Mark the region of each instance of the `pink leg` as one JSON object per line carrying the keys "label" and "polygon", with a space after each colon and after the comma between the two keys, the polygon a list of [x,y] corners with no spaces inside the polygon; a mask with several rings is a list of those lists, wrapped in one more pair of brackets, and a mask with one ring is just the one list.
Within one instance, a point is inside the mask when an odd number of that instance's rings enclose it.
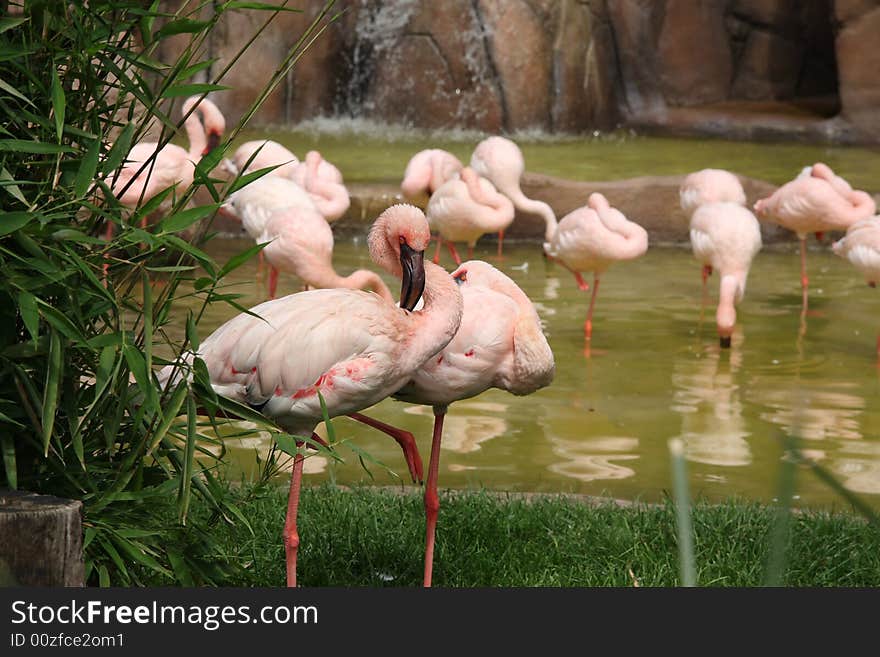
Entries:
{"label": "pink leg", "polygon": [[359,413],[352,413],[347,416],[352,419],[374,428],[390,436],[399,444],[403,451],[405,459],[413,481],[421,484],[423,477],[423,468],[422,461],[414,437],[412,433],[392,426]]}
{"label": "pink leg", "polygon": [[279,273],[275,267],[270,265],[269,284],[269,299],[275,299],[277,288],[278,279]]}
{"label": "pink leg", "polygon": [[578,287],[581,291],[585,291],[589,290],[589,285],[583,278],[580,272],[572,271],[577,283]]}
{"label": "pink leg", "polygon": [[497,255],[499,258],[503,257],[503,248],[504,230],[500,230],[498,236],[498,244]]}
{"label": "pink leg", "polygon": [[596,299],[600,280],[598,275],[594,273],[593,289],[590,302],[587,316],[584,327],[585,335],[586,340],[591,340],[592,328],[592,318]]}
{"label": "pink leg", "polygon": [[704,291],[707,285],[708,277],[712,275],[713,269],[711,265],[703,265],[701,274]]}
{"label": "pink leg", "polygon": [[284,541],[286,557],[287,587],[296,587],[296,565],[299,542],[299,536],[297,530],[297,516],[303,467],[304,455],[297,453],[294,458],[294,462],[292,471],[287,511],[284,529]]}
{"label": "pink leg", "polygon": [[439,507],[439,500],[437,489],[440,443],[441,443],[443,423],[446,407],[434,407],[435,420],[432,441],[432,445],[429,468],[424,500],[426,516],[426,545],[424,567],[424,577],[423,586],[431,587],[433,566],[433,558],[436,524]]}
{"label": "pink leg", "polygon": [[440,253],[443,242],[442,237],[438,234],[437,238],[437,243],[433,259],[433,264],[439,264],[440,258]]}
{"label": "pink leg", "polygon": [[803,298],[803,307],[806,308],[808,301],[808,289],[809,281],[807,276],[806,263],[806,235],[800,241],[801,271],[801,278]]}
{"label": "pink leg", "polygon": [[473,250],[474,252],[473,246],[469,245],[468,244],[467,255],[468,260],[474,259],[473,258]]}
{"label": "pink leg", "polygon": [[446,244],[448,249],[454,260],[457,265],[461,265],[461,260],[458,254],[455,246],[453,242],[447,240]]}

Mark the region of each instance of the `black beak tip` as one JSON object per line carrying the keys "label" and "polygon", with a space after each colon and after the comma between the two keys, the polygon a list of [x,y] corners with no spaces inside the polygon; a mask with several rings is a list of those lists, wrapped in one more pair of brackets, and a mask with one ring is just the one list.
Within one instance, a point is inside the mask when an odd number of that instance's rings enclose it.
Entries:
{"label": "black beak tip", "polygon": [[731,347],[731,337],[729,336],[724,336],[720,337],[720,346],[722,349],[726,349]]}

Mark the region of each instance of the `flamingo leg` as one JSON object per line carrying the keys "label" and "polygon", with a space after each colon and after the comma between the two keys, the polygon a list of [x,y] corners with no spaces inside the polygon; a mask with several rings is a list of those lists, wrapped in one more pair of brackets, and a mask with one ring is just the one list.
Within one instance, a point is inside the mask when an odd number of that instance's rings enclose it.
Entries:
{"label": "flamingo leg", "polygon": [[430,587],[432,582],[433,562],[436,522],[440,504],[437,489],[440,443],[441,443],[443,423],[446,411],[446,406],[434,406],[435,419],[432,440],[432,445],[424,500],[426,516],[426,541],[423,586]]}
{"label": "flamingo leg", "polygon": [[589,285],[583,278],[580,272],[572,271],[577,283],[578,287],[581,291],[585,291],[589,290]]}
{"label": "flamingo leg", "polygon": [[434,255],[433,260],[433,264],[439,264],[441,247],[443,242],[443,238],[438,234],[436,240],[437,238],[437,244]]}
{"label": "flamingo leg", "polygon": [[457,265],[461,265],[461,260],[455,246],[453,242],[447,240],[446,244],[448,249],[454,260]]}
{"label": "flamingo leg", "polygon": [[498,258],[503,258],[503,250],[504,230],[500,230],[498,236],[498,245],[497,254]]}
{"label": "flamingo leg", "polygon": [[401,446],[411,476],[414,482],[421,484],[423,480],[423,464],[414,437],[412,433],[392,426],[359,413],[350,413],[348,417],[380,431],[392,437]]}
{"label": "flamingo leg", "polygon": [[270,265],[269,282],[269,299],[275,299],[277,288],[278,279],[279,273],[275,267]]}
{"label": "flamingo leg", "polygon": [[803,307],[806,309],[808,302],[808,289],[809,281],[807,276],[806,263],[806,236],[800,237],[801,278],[803,301]]}
{"label": "flamingo leg", "polygon": [[593,288],[587,316],[584,326],[585,337],[587,341],[591,340],[592,330],[592,318],[600,280],[598,275],[594,273]]}
{"label": "flamingo leg", "polygon": [[707,284],[709,276],[711,276],[713,272],[713,268],[712,265],[703,265],[701,274],[702,280],[703,289],[704,293],[706,292]]}
{"label": "flamingo leg", "polygon": [[265,257],[262,250],[258,254],[257,277],[257,282],[258,290],[260,290],[262,286],[263,277],[264,273],[265,261]]}
{"label": "flamingo leg", "polygon": [[298,548],[300,542],[297,530],[297,516],[302,477],[304,456],[298,452],[294,457],[294,462],[291,477],[287,511],[284,528],[284,541],[286,557],[287,587],[296,587],[296,567]]}

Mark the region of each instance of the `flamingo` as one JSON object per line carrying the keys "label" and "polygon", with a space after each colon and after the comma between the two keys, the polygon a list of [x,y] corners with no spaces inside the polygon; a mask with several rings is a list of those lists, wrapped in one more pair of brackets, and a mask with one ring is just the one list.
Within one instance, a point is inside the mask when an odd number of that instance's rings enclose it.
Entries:
{"label": "flamingo", "polygon": [[426,204],[429,198],[442,184],[451,179],[461,170],[463,166],[459,159],[452,154],[442,149],[427,149],[418,152],[410,159],[405,169],[404,176],[400,186],[402,194],[408,201],[422,205]]}
{"label": "flamingo", "polygon": [[454,241],[465,241],[468,246],[468,258],[472,256],[474,245],[481,235],[502,230],[511,224],[514,216],[514,208],[510,200],[502,194],[498,193],[490,181],[480,176],[471,167],[464,167],[460,172],[460,178],[449,180],[438,188],[430,198],[426,211],[429,223],[439,234],[437,246],[434,257],[434,263],[438,263],[441,243],[445,241],[457,265],[461,260],[454,245]]}
{"label": "flamingo", "polygon": [[[186,117],[184,123],[189,142],[189,150],[170,143],[158,150],[158,142],[140,142],[131,149],[125,163],[117,173],[111,187],[112,192],[122,205],[133,209],[169,187],[174,187],[177,194],[183,194],[193,183],[196,163],[218,145],[225,128],[225,119],[216,105],[206,98],[191,96],[183,103],[182,114]],[[107,230],[106,239],[112,238],[112,223]],[[147,219],[143,216],[141,226],[145,228]],[[169,202],[164,209],[171,206]],[[199,114],[204,122],[200,121]]]}
{"label": "flamingo", "polygon": [[[480,142],[472,154],[470,165],[478,174],[490,180],[500,192],[509,198],[517,210],[541,216],[547,224],[556,223],[555,213],[547,203],[526,197],[520,187],[520,180],[525,169],[524,156],[516,143],[504,137],[492,136]],[[502,255],[504,228],[499,232],[498,257]]]}
{"label": "flamingo", "polygon": [[328,165],[337,171],[333,165],[324,160],[319,151],[308,151],[304,164],[298,167],[293,179],[301,185],[309,194],[316,207],[328,223],[332,223],[343,216],[350,206],[350,199],[348,191],[341,181],[341,173],[338,182]]}
{"label": "flamingo", "polygon": [[[832,250],[835,254],[848,260],[863,274],[868,285],[873,288],[880,279],[880,217],[875,216],[860,221],[852,225],[847,231],[844,237],[832,244]],[[880,336],[878,336],[877,343],[878,358],[880,358]]]}
{"label": "flamingo", "polygon": [[[301,292],[261,304],[223,324],[201,344],[199,355],[206,363],[215,392],[253,406],[294,435],[320,440],[313,430],[323,419],[322,398],[330,417],[354,413],[376,403],[400,389],[426,361],[450,343],[460,325],[463,301],[456,282],[440,267],[423,259],[431,235],[422,211],[404,203],[386,209],[376,220],[367,239],[372,259],[379,265],[402,280],[400,308],[376,295],[357,290],[339,289]],[[288,586],[296,586],[296,564],[299,540],[296,524],[304,456],[295,454],[284,531]],[[174,378],[171,364],[160,373],[160,382]],[[413,310],[421,295],[425,304],[420,311]]]}
{"label": "flamingo", "polygon": [[268,140],[254,140],[246,142],[237,148],[232,158],[224,159],[222,166],[226,171],[234,176],[269,167],[276,166],[270,174],[292,179],[296,169],[300,162],[294,153],[276,141]]}
{"label": "flamingo", "polygon": [[762,246],[759,222],[746,207],[746,195],[738,178],[730,172],[718,169],[705,169],[689,174],[679,189],[681,207],[690,217],[690,238],[694,255],[702,264],[703,294],[705,298],[708,277],[715,267],[719,269],[721,278],[719,300],[716,312],[716,323],[722,348],[728,348],[736,318],[735,304],[741,301],[752,260]]}
{"label": "flamingo", "polygon": [[586,291],[590,287],[582,278],[581,272],[592,271],[594,275],[592,293],[584,329],[586,341],[590,341],[592,334],[592,317],[601,275],[614,262],[634,259],[644,255],[648,247],[648,235],[644,228],[628,219],[619,211],[612,207],[601,193],[594,193],[589,196],[587,205],[571,212],[565,216],[555,226],[555,218],[546,228],[544,249],[548,256],[559,261],[572,272],[580,289]]}
{"label": "flamingo", "polygon": [[[296,209],[313,212],[318,212],[311,196],[298,184],[282,176],[267,175],[251,182],[228,196],[220,209],[221,213],[241,221],[243,228],[252,239],[261,242],[268,222],[272,215],[279,211],[290,211]],[[258,280],[262,274],[264,255],[262,250],[258,257]],[[277,280],[278,272],[270,263],[270,280]]]}
{"label": "flamingo", "polygon": [[845,230],[858,221],[873,216],[876,212],[876,203],[867,193],[853,190],[846,181],[835,175],[828,166],[818,162],[813,167],[779,188],[770,196],[755,202],[754,209],[759,219],[772,221],[795,232],[800,240],[802,303],[805,311],[808,303],[808,280],[806,268],[806,237],[809,232],[821,233],[830,230]]}
{"label": "flamingo", "polygon": [[273,212],[264,226],[263,232],[257,239],[258,243],[269,242],[262,252],[271,267],[269,286],[269,298],[274,300],[277,287],[278,272],[283,271],[298,276],[306,286],[317,288],[343,288],[371,290],[390,303],[395,302],[387,286],[376,273],[364,269],[358,270],[345,277],[338,275],[332,265],[332,255],[334,242],[331,228],[322,215],[316,211],[301,207],[291,207]]}
{"label": "flamingo", "polygon": [[[430,460],[424,500],[426,516],[426,543],[423,586],[431,586],[435,531],[439,505],[437,487],[440,447],[444,418],[449,405],[453,402],[475,396],[490,388],[497,388],[519,395],[528,395],[551,383],[555,370],[553,353],[543,333],[539,317],[529,298],[511,279],[488,263],[476,260],[462,263],[451,276],[459,283],[463,300],[463,311],[460,327],[452,340],[415,372],[410,381],[392,396],[396,399],[412,403],[432,406],[435,417]],[[401,431],[360,415],[353,418],[375,427],[395,437]]]}

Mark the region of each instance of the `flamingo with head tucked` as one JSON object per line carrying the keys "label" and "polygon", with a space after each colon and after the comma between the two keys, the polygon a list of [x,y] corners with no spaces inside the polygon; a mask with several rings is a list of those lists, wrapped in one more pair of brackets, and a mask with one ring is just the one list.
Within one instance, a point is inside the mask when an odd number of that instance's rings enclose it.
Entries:
{"label": "flamingo with head tucked", "polygon": [[719,302],[716,313],[716,322],[721,348],[729,348],[736,318],[735,306],[743,297],[751,262],[762,246],[760,226],[754,215],[745,207],[746,197],[739,180],[731,173],[715,169],[701,171],[688,175],[680,189],[681,207],[690,214],[690,239],[694,254],[703,266],[703,283],[705,292],[706,277],[714,269],[719,272],[720,280]]}
{"label": "flamingo with head tucked", "polygon": [[[852,225],[847,231],[845,236],[832,245],[832,249],[835,254],[846,259],[860,271],[871,288],[875,287],[880,279],[880,217],[874,216],[860,221]],[[880,335],[877,339],[877,354],[880,359]]]}
{"label": "flamingo with head tucked", "polygon": [[468,257],[472,256],[473,248],[480,236],[486,233],[496,232],[509,226],[513,219],[514,209],[510,200],[502,194],[498,193],[490,181],[480,176],[471,167],[465,167],[461,170],[459,179],[451,179],[439,187],[430,198],[426,211],[429,224],[439,234],[434,259],[435,264],[439,261],[441,243],[445,241],[457,265],[461,261],[454,244],[457,240],[468,244]]}
{"label": "flamingo with head tucked", "polygon": [[300,162],[294,153],[279,143],[271,140],[254,140],[246,142],[238,147],[231,158],[224,159],[222,165],[224,169],[233,176],[254,171],[272,166],[276,167],[270,174],[292,179],[295,171]]}
{"label": "flamingo with head tucked", "polygon": [[[437,489],[439,454],[444,418],[449,405],[453,402],[475,396],[491,388],[499,388],[517,395],[528,395],[551,383],[555,370],[553,353],[543,333],[537,312],[527,296],[514,281],[487,263],[478,260],[462,263],[451,276],[459,283],[463,301],[463,311],[460,327],[452,340],[415,372],[410,381],[393,395],[398,400],[432,406],[435,418],[428,475],[425,492],[426,530],[426,545],[423,584],[430,587],[432,579],[434,542],[439,503]],[[404,432],[361,415],[351,416],[396,437]]]}
{"label": "flamingo with head tucked", "polygon": [[806,238],[809,233],[819,233],[830,230],[845,230],[860,220],[873,216],[876,211],[876,203],[866,192],[852,190],[847,182],[834,174],[828,166],[818,162],[793,180],[780,187],[770,196],[755,202],[754,209],[759,219],[772,221],[795,232],[800,242],[801,268],[801,279],[804,311],[806,310],[808,298],[808,279],[806,269]]}
{"label": "flamingo with head tucked", "polygon": [[338,170],[324,159],[319,152],[314,150],[307,153],[305,161],[298,167],[293,179],[308,192],[313,202],[326,221],[331,223],[341,218],[350,207],[350,197],[347,189],[341,181],[341,173],[338,182],[332,170]]}
{"label": "flamingo with head tucked", "polygon": [[[400,308],[376,295],[357,290],[312,290],[265,302],[225,323],[203,342],[198,353],[207,365],[213,388],[219,394],[253,406],[293,435],[318,439],[313,430],[324,419],[319,392],[330,417],[354,413],[376,403],[400,389],[427,360],[447,345],[459,328],[463,302],[456,283],[443,269],[422,258],[431,235],[423,213],[413,206],[395,205],[383,212],[372,226],[368,241],[371,255],[377,264],[402,279]],[[288,585],[295,586],[299,537],[296,524],[304,456],[299,452],[294,458],[284,535]],[[170,365],[158,377],[167,382],[174,375]],[[422,310],[413,310],[420,296],[425,301]]]}
{"label": "flamingo with head tucked", "polygon": [[[499,191],[510,199],[517,210],[541,216],[547,224],[556,223],[555,213],[547,203],[526,197],[520,188],[520,181],[525,169],[524,157],[518,145],[509,139],[498,136],[492,136],[480,142],[472,154],[470,165],[477,173],[491,181]],[[498,256],[502,255],[504,228],[499,231]]]}
{"label": "flamingo with head tucked", "polygon": [[444,183],[453,178],[461,170],[463,166],[459,159],[452,154],[442,149],[425,149],[413,155],[406,166],[400,188],[404,198],[410,202],[422,205],[426,204],[431,195]]}
{"label": "flamingo with head tucked", "polygon": [[615,262],[635,259],[643,255],[648,247],[648,236],[644,228],[628,220],[622,213],[611,206],[602,194],[594,193],[589,196],[587,205],[571,212],[561,219],[557,226],[554,219],[546,228],[544,249],[548,256],[560,262],[573,273],[580,289],[586,291],[590,287],[582,278],[581,272],[592,271],[594,275],[592,293],[584,329],[585,336],[588,342],[592,335],[592,317],[601,276],[608,267]]}

